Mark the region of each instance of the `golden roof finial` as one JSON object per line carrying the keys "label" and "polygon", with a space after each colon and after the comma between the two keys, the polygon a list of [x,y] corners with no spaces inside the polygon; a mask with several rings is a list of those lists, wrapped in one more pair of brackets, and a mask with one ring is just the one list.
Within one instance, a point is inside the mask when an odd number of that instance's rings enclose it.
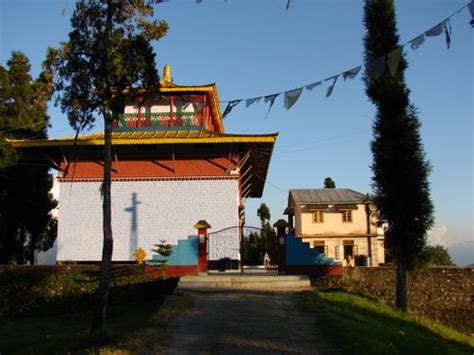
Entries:
{"label": "golden roof finial", "polygon": [[163,72],[163,77],[160,83],[161,83],[161,85],[165,86],[172,83],[171,73],[171,69],[169,65],[167,63],[164,67]]}

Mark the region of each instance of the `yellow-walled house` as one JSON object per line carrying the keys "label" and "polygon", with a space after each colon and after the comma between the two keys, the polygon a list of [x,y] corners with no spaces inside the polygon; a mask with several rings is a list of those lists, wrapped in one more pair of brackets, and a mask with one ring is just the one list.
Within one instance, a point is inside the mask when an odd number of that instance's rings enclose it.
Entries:
{"label": "yellow-walled house", "polygon": [[288,205],[284,213],[288,215],[288,221],[296,236],[316,249],[346,266],[356,265],[365,266],[377,266],[385,262],[384,233],[382,226],[383,222],[378,218],[376,206],[368,195],[350,189],[332,188],[322,189],[293,189],[289,191]]}

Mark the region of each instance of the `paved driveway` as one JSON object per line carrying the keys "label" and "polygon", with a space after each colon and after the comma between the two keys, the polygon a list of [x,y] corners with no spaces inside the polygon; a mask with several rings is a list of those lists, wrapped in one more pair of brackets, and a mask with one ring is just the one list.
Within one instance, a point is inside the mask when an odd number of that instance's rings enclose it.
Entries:
{"label": "paved driveway", "polygon": [[289,353],[334,354],[334,349],[330,349],[319,332],[318,315],[314,313],[304,313],[297,308],[292,299],[293,295],[288,293],[234,291],[217,293],[192,293],[195,300],[194,308],[188,313],[177,318],[169,324],[169,332],[172,336],[168,345],[171,352],[186,353]]}

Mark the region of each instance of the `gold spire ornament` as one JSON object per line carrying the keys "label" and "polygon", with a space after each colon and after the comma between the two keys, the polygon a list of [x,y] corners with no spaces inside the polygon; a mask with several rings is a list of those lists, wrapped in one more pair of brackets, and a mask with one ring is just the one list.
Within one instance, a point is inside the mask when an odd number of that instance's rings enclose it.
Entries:
{"label": "gold spire ornament", "polygon": [[173,84],[173,81],[171,75],[171,69],[169,65],[167,63],[164,67],[163,72],[163,77],[161,81],[160,82],[161,86],[169,86]]}

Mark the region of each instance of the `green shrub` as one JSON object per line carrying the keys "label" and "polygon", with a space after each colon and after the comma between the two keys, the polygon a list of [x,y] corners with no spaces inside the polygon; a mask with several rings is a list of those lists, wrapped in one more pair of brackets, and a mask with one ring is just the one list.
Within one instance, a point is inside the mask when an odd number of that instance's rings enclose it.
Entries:
{"label": "green shrub", "polygon": [[[72,312],[89,309],[99,283],[100,267],[76,267],[72,268],[58,266],[46,268],[26,267],[4,269],[0,271],[0,317],[36,314],[56,314]],[[110,285],[110,304],[117,304],[124,301],[141,300],[171,293],[177,283],[177,279],[156,280],[145,274],[142,269],[125,268],[115,267],[112,272],[112,277]]]}

